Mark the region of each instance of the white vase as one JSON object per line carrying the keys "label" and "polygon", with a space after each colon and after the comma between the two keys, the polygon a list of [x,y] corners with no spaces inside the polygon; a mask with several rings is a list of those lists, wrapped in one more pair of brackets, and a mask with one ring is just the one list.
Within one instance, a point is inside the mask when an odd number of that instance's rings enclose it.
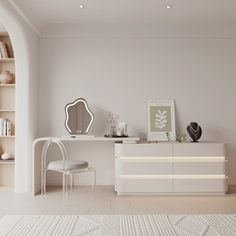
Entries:
{"label": "white vase", "polygon": [[2,161],[3,160],[7,160],[10,159],[10,156],[8,152],[4,152],[1,156]]}
{"label": "white vase", "polygon": [[0,75],[0,83],[5,84],[9,84],[13,82],[13,74],[8,71],[3,71]]}

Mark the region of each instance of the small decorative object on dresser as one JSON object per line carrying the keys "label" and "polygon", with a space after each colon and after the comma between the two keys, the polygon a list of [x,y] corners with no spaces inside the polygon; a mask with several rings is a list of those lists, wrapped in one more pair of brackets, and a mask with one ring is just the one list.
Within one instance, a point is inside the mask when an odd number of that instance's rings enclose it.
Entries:
{"label": "small decorative object on dresser", "polygon": [[187,134],[183,133],[180,134],[176,136],[176,141],[180,143],[184,143],[188,142],[188,139]]}
{"label": "small decorative object on dresser", "polygon": [[199,142],[197,141],[201,138],[202,132],[202,130],[200,126],[197,122],[191,122],[189,126],[187,126],[187,130],[189,134],[193,141],[194,142]]}
{"label": "small decorative object on dresser", "polygon": [[13,82],[13,74],[11,73],[7,70],[5,71],[3,71],[0,75],[0,83],[5,84],[9,84]]}
{"label": "small decorative object on dresser", "polygon": [[9,160],[10,158],[10,156],[8,152],[7,151],[5,152],[1,155],[1,159],[4,160]]}
{"label": "small decorative object on dresser", "polygon": [[149,100],[148,103],[148,141],[163,141],[174,140],[175,136],[176,136],[175,125],[175,117],[174,100]]}

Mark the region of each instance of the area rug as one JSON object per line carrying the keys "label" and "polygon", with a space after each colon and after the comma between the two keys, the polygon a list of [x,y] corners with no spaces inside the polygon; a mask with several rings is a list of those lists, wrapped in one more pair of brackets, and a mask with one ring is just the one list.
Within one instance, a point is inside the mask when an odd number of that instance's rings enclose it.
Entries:
{"label": "area rug", "polygon": [[7,235],[28,236],[40,235],[41,236],[58,236],[62,235],[69,236],[77,236],[81,235],[100,236],[156,236],[160,235],[167,236],[177,235],[184,236],[193,236],[197,235],[202,236],[227,236],[236,235],[236,215],[223,215],[218,215],[11,215],[3,216],[0,220],[0,235],[3,236]]}

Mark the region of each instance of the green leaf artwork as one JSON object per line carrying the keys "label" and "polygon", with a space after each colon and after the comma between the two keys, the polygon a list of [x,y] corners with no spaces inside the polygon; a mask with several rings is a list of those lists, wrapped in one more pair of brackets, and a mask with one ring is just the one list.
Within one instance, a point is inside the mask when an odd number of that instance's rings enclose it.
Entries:
{"label": "green leaf artwork", "polygon": [[171,132],[171,110],[170,106],[151,106],[150,109],[150,116],[151,132]]}
{"label": "green leaf artwork", "polygon": [[167,124],[166,125],[167,121],[167,114],[166,116],[167,111],[165,110],[162,112],[159,108],[157,111],[157,114],[155,114],[156,118],[155,125],[156,127],[161,129],[165,127]]}

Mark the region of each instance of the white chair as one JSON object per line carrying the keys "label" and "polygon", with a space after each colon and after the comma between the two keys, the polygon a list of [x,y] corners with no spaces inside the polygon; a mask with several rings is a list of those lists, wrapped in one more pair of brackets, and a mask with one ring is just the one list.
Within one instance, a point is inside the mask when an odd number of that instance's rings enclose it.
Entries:
{"label": "white chair", "polygon": [[[90,167],[89,166],[88,162],[80,160],[67,160],[67,153],[64,145],[59,139],[55,138],[52,138],[46,142],[43,147],[41,161],[41,194],[44,195],[46,194],[46,177],[47,171],[50,171],[59,172],[63,174],[63,193],[67,193],[68,187],[68,178],[70,175],[71,184],[70,184],[72,189],[73,188],[74,176],[74,174],[85,172],[93,172],[94,174],[94,179],[93,188],[95,187],[96,183],[96,171],[94,168]],[[49,147],[52,143],[56,144],[59,147],[62,158],[62,160],[54,161],[50,162],[47,166],[47,152]]]}

